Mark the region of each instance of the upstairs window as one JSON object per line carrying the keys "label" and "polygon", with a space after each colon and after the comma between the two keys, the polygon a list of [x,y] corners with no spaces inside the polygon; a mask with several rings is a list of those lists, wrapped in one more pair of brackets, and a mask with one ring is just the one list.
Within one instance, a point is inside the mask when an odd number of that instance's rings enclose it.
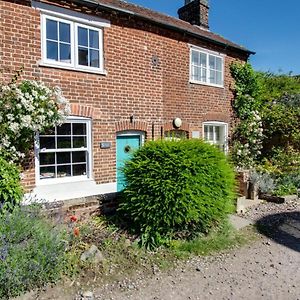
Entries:
{"label": "upstairs window", "polygon": [[96,72],[103,72],[103,40],[102,42],[103,35],[102,28],[93,27],[72,21],[46,15],[42,15],[42,63],[51,66]]}
{"label": "upstairs window", "polygon": [[58,62],[67,63],[71,63],[71,23],[62,22],[57,20],[46,18],[46,56],[47,60],[52,60]]}
{"label": "upstairs window", "polygon": [[223,57],[215,54],[194,48],[192,48],[190,53],[191,57],[190,68],[190,78],[191,82],[223,87],[223,79],[224,75],[223,68]]}
{"label": "upstairs window", "polygon": [[204,140],[212,144],[217,146],[221,151],[226,152],[227,152],[227,146],[228,126],[226,123],[218,122],[206,122],[204,123],[203,124],[203,129],[204,135],[203,133]]}

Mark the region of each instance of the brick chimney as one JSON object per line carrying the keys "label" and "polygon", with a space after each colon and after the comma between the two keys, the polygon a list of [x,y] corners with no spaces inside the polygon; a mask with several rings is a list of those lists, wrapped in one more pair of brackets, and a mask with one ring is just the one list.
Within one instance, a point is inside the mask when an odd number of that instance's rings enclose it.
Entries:
{"label": "brick chimney", "polygon": [[193,25],[197,25],[202,27],[206,29],[209,29],[209,5],[208,0],[185,0],[185,5],[178,10],[179,19],[186,21]]}

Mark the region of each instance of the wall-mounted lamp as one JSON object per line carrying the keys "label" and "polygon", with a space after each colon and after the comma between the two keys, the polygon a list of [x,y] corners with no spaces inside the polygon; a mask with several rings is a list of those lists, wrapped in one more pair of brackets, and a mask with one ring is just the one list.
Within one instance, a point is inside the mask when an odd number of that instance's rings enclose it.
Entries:
{"label": "wall-mounted lamp", "polygon": [[130,123],[133,123],[134,119],[134,115],[131,115],[130,118]]}
{"label": "wall-mounted lamp", "polygon": [[173,121],[173,126],[176,128],[180,128],[182,125],[182,120],[179,118],[175,118]]}

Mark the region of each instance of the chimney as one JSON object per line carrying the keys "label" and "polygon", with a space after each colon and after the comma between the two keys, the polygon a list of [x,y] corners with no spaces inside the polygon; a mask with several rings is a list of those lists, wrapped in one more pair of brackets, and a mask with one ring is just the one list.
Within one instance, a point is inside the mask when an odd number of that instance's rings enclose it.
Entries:
{"label": "chimney", "polygon": [[193,25],[197,25],[202,27],[206,29],[209,29],[209,5],[208,0],[185,0],[185,5],[178,10],[179,19],[188,22]]}

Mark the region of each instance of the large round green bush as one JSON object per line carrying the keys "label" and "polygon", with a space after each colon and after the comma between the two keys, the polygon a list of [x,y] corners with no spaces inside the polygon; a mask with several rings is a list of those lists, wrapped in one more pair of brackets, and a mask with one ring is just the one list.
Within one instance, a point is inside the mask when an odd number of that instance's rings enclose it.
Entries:
{"label": "large round green bush", "polygon": [[12,163],[7,162],[5,159],[0,156],[0,211],[11,210],[17,205],[18,205],[22,198],[23,194],[23,190],[20,181],[20,173],[18,168]]}
{"label": "large round green bush", "polygon": [[166,238],[182,233],[208,232],[210,228],[222,221],[232,209],[235,192],[235,176],[233,168],[228,161],[226,156],[215,147],[200,140],[182,140],[180,141],[159,141],[149,142],[143,147],[134,153],[132,159],[125,164],[124,171],[127,182],[127,186],[124,191],[124,196],[119,210],[128,218],[130,222],[142,237],[142,242],[158,245]]}

